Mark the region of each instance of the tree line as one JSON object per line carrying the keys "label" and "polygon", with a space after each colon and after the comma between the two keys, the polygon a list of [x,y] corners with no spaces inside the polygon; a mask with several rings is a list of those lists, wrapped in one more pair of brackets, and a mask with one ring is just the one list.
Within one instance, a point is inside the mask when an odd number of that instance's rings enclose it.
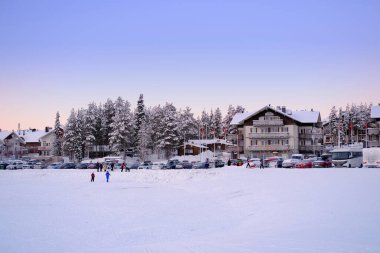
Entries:
{"label": "tree line", "polygon": [[339,135],[340,137],[340,143],[344,144],[357,142],[361,140],[359,140],[359,135],[362,134],[363,135],[368,128],[376,127],[374,119],[370,118],[372,104],[367,105],[363,103],[359,105],[354,104],[350,105],[348,103],[345,109],[341,108],[337,109],[334,105],[331,109],[328,120],[329,125],[328,125],[330,133],[331,134],[333,143],[337,146]]}
{"label": "tree line", "polygon": [[132,150],[143,158],[153,153],[161,155],[167,158],[171,156],[173,150],[176,149],[186,141],[190,139],[207,138],[224,138],[225,134],[230,130],[230,123],[233,117],[237,113],[246,111],[242,106],[235,106],[230,105],[224,118],[219,107],[214,111],[206,112],[204,109],[201,116],[196,118],[189,107],[182,109],[177,109],[172,103],[146,108],[144,102],[143,94],[141,94],[137,102],[136,108],[132,110],[130,102],[119,97],[113,102],[110,98],[103,104],[90,103],[87,108],[72,109],[66,124],[63,128],[63,134],[60,130],[59,115],[57,112],[55,128],[56,140],[54,144],[54,155],[60,155],[65,154],[78,161],[88,156],[89,152],[94,147],[107,147],[115,153],[120,155],[125,156],[127,150]]}

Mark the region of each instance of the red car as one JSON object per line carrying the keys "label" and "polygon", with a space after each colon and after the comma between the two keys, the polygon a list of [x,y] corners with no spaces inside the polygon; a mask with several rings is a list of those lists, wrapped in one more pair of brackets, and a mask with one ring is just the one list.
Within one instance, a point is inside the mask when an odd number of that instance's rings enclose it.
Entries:
{"label": "red car", "polygon": [[295,164],[295,168],[312,168],[313,162],[313,160],[311,159],[304,159],[306,160],[301,160],[301,161]]}
{"label": "red car", "polygon": [[323,158],[318,158],[318,160],[314,161],[313,164],[313,168],[331,168],[332,166],[332,162],[330,158],[326,158],[322,157]]}

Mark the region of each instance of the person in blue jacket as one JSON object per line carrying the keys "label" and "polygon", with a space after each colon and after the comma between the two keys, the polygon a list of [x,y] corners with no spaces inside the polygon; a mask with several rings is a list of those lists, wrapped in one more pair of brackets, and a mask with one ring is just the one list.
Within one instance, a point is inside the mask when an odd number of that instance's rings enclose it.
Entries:
{"label": "person in blue jacket", "polygon": [[108,170],[106,173],[106,178],[107,184],[109,181],[110,174]]}

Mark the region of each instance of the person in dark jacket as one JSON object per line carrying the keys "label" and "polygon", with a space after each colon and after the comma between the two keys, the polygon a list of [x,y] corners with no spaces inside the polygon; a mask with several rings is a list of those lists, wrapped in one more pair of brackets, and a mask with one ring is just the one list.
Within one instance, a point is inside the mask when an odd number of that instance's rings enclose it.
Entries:
{"label": "person in dark jacket", "polygon": [[264,166],[263,159],[260,159],[260,169],[264,169]]}
{"label": "person in dark jacket", "polygon": [[99,162],[97,162],[96,165],[97,172],[99,172],[100,166]]}
{"label": "person in dark jacket", "polygon": [[227,164],[229,166],[231,166],[231,160],[229,158]]}
{"label": "person in dark jacket", "polygon": [[111,166],[111,171],[115,170],[114,169],[114,165],[115,165],[113,161],[110,166]]}
{"label": "person in dark jacket", "polygon": [[106,173],[106,180],[108,184],[109,181],[110,173],[108,170]]}
{"label": "person in dark jacket", "polygon": [[95,177],[95,173],[93,172],[92,171],[91,178],[91,182],[94,182]]}

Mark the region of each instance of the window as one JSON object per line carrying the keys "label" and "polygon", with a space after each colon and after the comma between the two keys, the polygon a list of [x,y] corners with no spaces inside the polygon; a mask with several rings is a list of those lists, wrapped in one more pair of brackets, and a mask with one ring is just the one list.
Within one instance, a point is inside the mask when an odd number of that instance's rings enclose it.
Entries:
{"label": "window", "polygon": [[250,128],[250,133],[254,132],[253,131],[253,128]]}
{"label": "window", "polygon": [[255,145],[258,145],[258,140],[255,140]]}
{"label": "window", "polygon": [[268,145],[271,145],[272,143],[272,141],[270,140],[268,140]]}
{"label": "window", "polygon": [[261,141],[261,145],[265,146],[263,145],[265,145],[265,141]]}

